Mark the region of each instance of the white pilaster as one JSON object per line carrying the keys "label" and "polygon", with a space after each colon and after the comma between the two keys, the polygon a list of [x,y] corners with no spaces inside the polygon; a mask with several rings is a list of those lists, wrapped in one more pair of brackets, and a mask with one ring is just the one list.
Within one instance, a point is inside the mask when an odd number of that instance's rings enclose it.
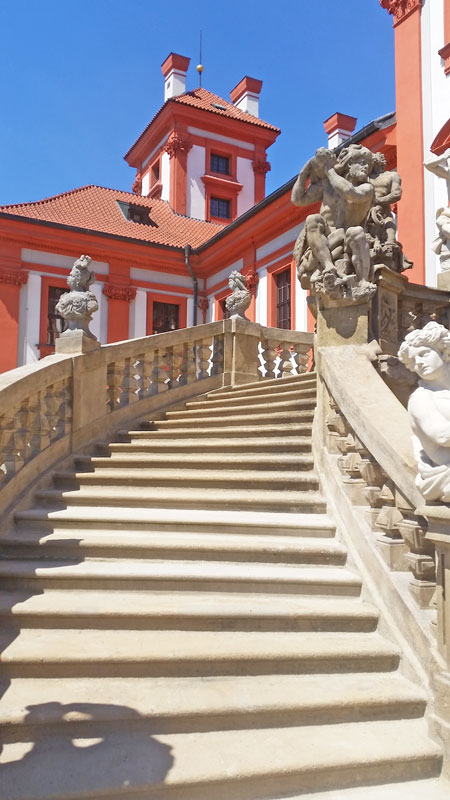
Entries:
{"label": "white pilaster", "polygon": [[40,352],[36,346],[39,342],[40,332],[41,288],[42,279],[40,274],[30,271],[28,277],[27,283],[22,286],[20,291],[19,306],[19,328],[17,361],[18,367],[39,360]]}
{"label": "white pilaster", "polygon": [[307,291],[302,288],[299,281],[296,278],[295,283],[295,327],[296,331],[307,332]]}
{"label": "white pilaster", "polygon": [[146,336],[147,312],[147,294],[144,290],[138,289],[135,298],[130,304],[129,327],[129,339],[140,338]]}
{"label": "white pilaster", "polygon": [[256,296],[256,319],[255,321],[262,325],[266,326],[267,324],[268,311],[267,306],[268,301],[267,284],[268,280],[266,267],[258,271],[259,279]]}
{"label": "white pilaster", "polygon": [[98,311],[94,313],[90,327],[91,330],[101,344],[107,344],[108,306],[107,298],[102,294],[103,284],[97,282],[91,285],[90,290],[96,295],[99,307]]}

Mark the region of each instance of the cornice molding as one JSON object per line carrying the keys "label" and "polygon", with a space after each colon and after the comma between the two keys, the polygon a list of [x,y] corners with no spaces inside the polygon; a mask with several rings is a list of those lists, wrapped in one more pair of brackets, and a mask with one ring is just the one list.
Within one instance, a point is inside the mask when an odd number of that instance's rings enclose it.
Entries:
{"label": "cornice molding", "polygon": [[392,14],[394,18],[394,26],[398,24],[415,11],[422,8],[422,0],[379,0],[381,6],[387,10],[389,14]]}
{"label": "cornice molding", "polygon": [[136,296],[136,288],[132,287],[125,287],[107,283],[105,284],[103,289],[103,293],[108,299],[119,300],[123,301],[130,302],[134,300]]}
{"label": "cornice molding", "polygon": [[7,269],[0,266],[0,283],[5,284],[12,285],[21,286],[27,283],[28,279],[28,271],[23,270]]}

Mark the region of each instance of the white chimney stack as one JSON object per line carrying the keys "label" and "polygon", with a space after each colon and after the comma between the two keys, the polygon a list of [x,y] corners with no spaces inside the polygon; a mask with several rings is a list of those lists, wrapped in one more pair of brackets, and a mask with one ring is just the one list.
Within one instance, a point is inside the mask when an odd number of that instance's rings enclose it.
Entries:
{"label": "white chimney stack", "polygon": [[182,94],[186,92],[186,75],[190,62],[190,58],[171,52],[162,65],[161,68],[164,78],[164,101]]}
{"label": "white chimney stack", "polygon": [[232,103],[238,108],[245,112],[257,117],[259,116],[259,96],[262,86],[262,81],[251,77],[245,76],[230,93]]}
{"label": "white chimney stack", "polygon": [[332,150],[350,138],[356,126],[357,118],[352,117],[338,112],[336,112],[323,123],[326,132],[328,136],[328,149]]}

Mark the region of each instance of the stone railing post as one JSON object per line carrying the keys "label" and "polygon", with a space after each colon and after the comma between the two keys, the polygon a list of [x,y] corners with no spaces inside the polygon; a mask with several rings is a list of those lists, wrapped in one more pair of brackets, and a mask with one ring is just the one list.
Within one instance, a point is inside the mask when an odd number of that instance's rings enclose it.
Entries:
{"label": "stone railing post", "polygon": [[[231,385],[253,382],[259,380],[261,376],[258,370],[259,361],[258,356],[259,352],[258,348],[260,337],[260,330],[259,326],[240,318],[232,318],[228,324],[231,323],[232,341],[231,366]],[[225,348],[227,351],[227,338],[225,337],[226,344]]]}

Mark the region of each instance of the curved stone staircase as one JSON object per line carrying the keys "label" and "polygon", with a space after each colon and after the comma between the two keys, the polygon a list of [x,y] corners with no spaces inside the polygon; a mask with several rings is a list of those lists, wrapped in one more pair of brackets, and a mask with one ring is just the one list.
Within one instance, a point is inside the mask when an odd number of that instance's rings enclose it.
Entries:
{"label": "curved stone staircase", "polygon": [[[55,473],[53,488],[38,492],[34,508],[16,513],[15,526],[2,537],[0,612],[2,632],[0,723],[3,729],[0,780],[2,800],[100,798],[207,800],[270,800],[332,790],[329,798],[378,797],[444,797],[433,778],[440,772],[441,751],[427,734],[424,691],[401,675],[399,649],[378,632],[378,609],[361,598],[361,577],[350,567],[321,494],[311,452],[311,428],[315,404],[315,376],[310,374],[215,391],[119,437],[119,441],[97,447],[96,457],[76,456],[71,470]],[[392,783],[375,796],[373,785]]]}

